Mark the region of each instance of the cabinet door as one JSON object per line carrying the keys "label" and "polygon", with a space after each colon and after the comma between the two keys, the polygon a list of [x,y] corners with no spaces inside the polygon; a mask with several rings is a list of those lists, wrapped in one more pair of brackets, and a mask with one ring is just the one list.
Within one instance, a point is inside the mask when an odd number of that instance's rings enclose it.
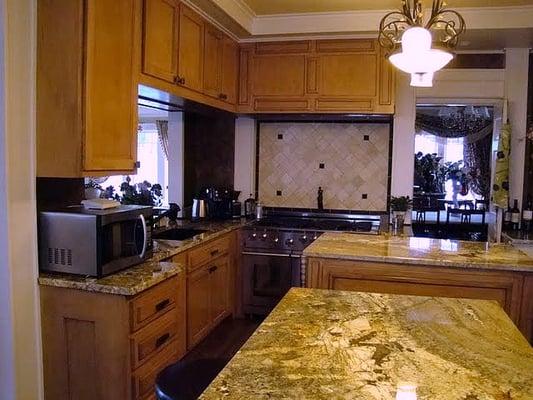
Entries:
{"label": "cabinet door", "polygon": [[87,50],[85,56],[85,96],[84,103],[85,123],[84,148],[84,170],[89,171],[120,171],[133,170],[136,156],[137,92],[137,75],[134,66],[134,45],[135,15],[133,2],[129,0],[117,0],[110,2],[106,0],[94,0],[86,3],[86,40]]}
{"label": "cabinet door", "polygon": [[520,328],[525,337],[528,339],[531,344],[533,344],[533,275],[527,275],[525,279],[523,296],[522,303],[521,315]]}
{"label": "cabinet door", "polygon": [[193,346],[207,334],[211,326],[210,297],[210,274],[207,266],[196,270],[187,277],[187,346],[189,350]]}
{"label": "cabinet door", "polygon": [[203,61],[204,39],[204,24],[199,15],[183,4],[180,4],[180,11],[179,34],[179,41],[178,52],[179,56],[178,65],[178,74],[181,79],[180,84],[185,87],[202,92],[203,80]]}
{"label": "cabinet door", "polygon": [[174,83],[176,79],[178,71],[177,67],[178,57],[177,49],[178,39],[179,7],[177,1],[173,0],[144,0],[143,19],[143,73]]}
{"label": "cabinet door", "polygon": [[208,24],[205,24],[204,37],[204,57],[203,62],[204,68],[203,85],[204,93],[216,98],[220,98],[222,90],[221,88],[222,80],[222,62],[223,40],[223,35],[220,31]]}
{"label": "cabinet door", "polygon": [[228,37],[224,37],[223,43],[222,60],[222,100],[223,100],[231,104],[236,104],[237,98],[237,88],[239,56],[239,49],[238,44]]}
{"label": "cabinet door", "polygon": [[210,273],[211,287],[210,291],[211,295],[211,318],[215,326],[217,324],[229,315],[229,288],[229,262],[230,258],[226,256],[216,260],[210,268]]}
{"label": "cabinet door", "polygon": [[257,55],[253,57],[252,74],[252,92],[255,97],[269,96],[278,97],[285,97],[289,96],[302,97],[305,93],[305,55]]}

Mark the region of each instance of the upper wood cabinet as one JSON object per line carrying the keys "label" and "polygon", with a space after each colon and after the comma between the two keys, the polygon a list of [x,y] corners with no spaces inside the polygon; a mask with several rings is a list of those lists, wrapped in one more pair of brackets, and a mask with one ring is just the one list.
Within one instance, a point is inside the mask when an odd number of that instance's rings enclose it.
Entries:
{"label": "upper wood cabinet", "polygon": [[143,51],[142,58],[142,71],[146,74],[162,79],[171,83],[175,83],[178,78],[178,63],[179,3],[175,0],[144,0],[143,5],[142,47]]}
{"label": "upper wood cabinet", "polygon": [[237,92],[239,68],[239,47],[237,43],[228,37],[226,35],[223,40],[222,61],[222,100],[223,100],[231,104],[236,104],[237,98]]}
{"label": "upper wood cabinet", "polygon": [[203,82],[203,89],[205,94],[218,98],[221,97],[222,91],[222,70],[223,42],[224,38],[222,32],[209,24],[205,24],[204,37],[204,46],[203,67],[204,71]]}
{"label": "upper wood cabinet", "polygon": [[103,0],[38,0],[37,106],[37,175],[43,177],[77,177],[90,175],[133,171],[136,158],[137,94],[137,79],[135,35],[136,15],[132,0],[118,0],[111,2]]}
{"label": "upper wood cabinet", "polygon": [[203,87],[203,66],[204,44],[204,22],[200,16],[182,3],[180,6],[179,33],[178,55],[179,53],[178,68],[179,84],[187,88],[201,92]]}
{"label": "upper wood cabinet", "polygon": [[373,40],[324,40],[320,41],[304,41],[259,43],[242,47],[240,58],[241,69],[239,98],[240,112],[319,112],[332,113],[339,112],[394,113],[394,79],[393,70],[383,56],[377,42]]}

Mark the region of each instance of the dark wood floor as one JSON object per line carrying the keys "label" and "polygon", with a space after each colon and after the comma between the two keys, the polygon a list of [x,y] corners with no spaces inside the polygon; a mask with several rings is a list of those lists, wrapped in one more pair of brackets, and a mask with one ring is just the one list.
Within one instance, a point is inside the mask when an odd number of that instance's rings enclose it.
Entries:
{"label": "dark wood floor", "polygon": [[213,358],[230,360],[247,340],[261,323],[261,319],[233,319],[230,317],[224,321],[189,353],[183,360],[186,361],[192,361],[200,359]]}

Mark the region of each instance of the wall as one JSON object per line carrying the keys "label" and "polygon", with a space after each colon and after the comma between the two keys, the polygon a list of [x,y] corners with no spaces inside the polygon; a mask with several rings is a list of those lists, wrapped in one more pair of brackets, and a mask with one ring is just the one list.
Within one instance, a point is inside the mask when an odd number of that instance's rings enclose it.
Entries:
{"label": "wall", "polygon": [[320,186],[324,193],[324,209],[383,212],[387,210],[389,159],[390,124],[386,123],[288,122],[264,122],[259,125],[259,157],[258,184],[259,200],[265,205],[271,207],[302,208],[317,208],[317,195]]}
{"label": "wall", "polygon": [[248,198],[250,194],[255,194],[255,189],[256,135],[256,123],[255,119],[247,117],[239,117],[235,122],[235,162],[234,189],[241,192],[239,199],[241,202]]}
{"label": "wall", "polygon": [[36,5],[34,0],[0,0],[0,180],[0,252],[2,256],[0,260],[0,399],[5,400],[38,400],[43,398],[40,319],[38,285],[35,182],[35,101]]}
{"label": "wall", "polygon": [[233,188],[234,182],[235,126],[235,118],[229,114],[218,113],[213,116],[187,112],[184,115],[184,199],[183,206],[192,206],[192,200],[199,192],[203,188],[208,186],[227,187]]}

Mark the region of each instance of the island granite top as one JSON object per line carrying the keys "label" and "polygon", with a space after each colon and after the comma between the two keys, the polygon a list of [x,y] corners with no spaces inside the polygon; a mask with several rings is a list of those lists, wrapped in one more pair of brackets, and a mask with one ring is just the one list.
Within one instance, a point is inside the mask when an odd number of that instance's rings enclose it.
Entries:
{"label": "island granite top", "polygon": [[45,286],[52,286],[104,293],[129,296],[137,294],[165,280],[182,272],[185,267],[180,264],[165,261],[176,255],[203,243],[216,238],[243,226],[248,222],[243,219],[241,220],[195,222],[179,221],[177,227],[184,228],[193,228],[206,230],[207,232],[200,234],[191,239],[181,241],[163,240],[154,240],[154,254],[150,259],[143,263],[99,279],[91,277],[54,273],[41,272],[39,276],[39,284]]}
{"label": "island granite top", "polygon": [[477,242],[385,235],[371,235],[329,232],[324,234],[304,250],[304,256],[309,257],[341,259],[390,263],[413,264],[466,268],[533,272],[533,258],[512,246],[507,244],[492,244],[484,242]]}
{"label": "island granite top", "polygon": [[398,391],[416,391],[418,400],[462,400],[533,399],[533,349],[496,302],[489,301],[378,294],[293,288],[289,292],[200,397],[205,400],[221,399],[329,399],[394,400]]}

